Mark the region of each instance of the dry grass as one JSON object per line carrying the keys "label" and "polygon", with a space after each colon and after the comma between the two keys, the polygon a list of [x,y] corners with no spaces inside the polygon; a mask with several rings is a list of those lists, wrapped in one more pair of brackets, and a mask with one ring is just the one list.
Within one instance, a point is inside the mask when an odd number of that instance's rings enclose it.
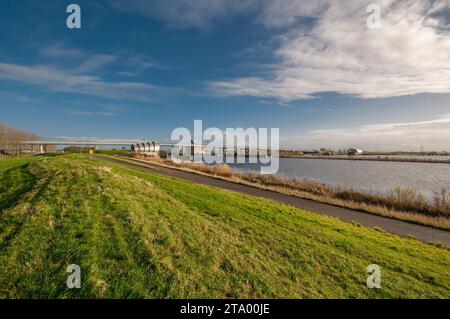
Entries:
{"label": "dry grass", "polygon": [[144,161],[204,174],[218,178],[269,190],[348,208],[359,210],[375,214],[439,228],[450,230],[450,194],[446,188],[435,194],[432,202],[427,201],[422,194],[410,188],[404,189],[397,187],[388,195],[367,194],[355,190],[338,188],[307,180],[294,179],[290,180],[278,175],[262,175],[255,172],[235,172],[227,164],[211,165],[192,163],[176,163],[169,159],[149,158]]}

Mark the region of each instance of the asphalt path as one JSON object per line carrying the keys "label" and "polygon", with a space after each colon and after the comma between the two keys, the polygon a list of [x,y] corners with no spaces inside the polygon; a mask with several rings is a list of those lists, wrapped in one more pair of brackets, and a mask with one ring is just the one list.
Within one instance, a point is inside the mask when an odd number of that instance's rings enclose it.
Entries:
{"label": "asphalt path", "polygon": [[389,233],[395,234],[404,237],[411,236],[423,242],[441,243],[450,248],[450,231],[442,230],[427,226],[412,223],[359,211],[301,198],[294,196],[257,188],[207,176],[197,174],[143,162],[130,160],[125,161],[101,156],[95,156],[101,159],[105,160],[138,170],[175,178],[209,186],[238,192],[249,195],[261,197],[293,206],[297,208],[321,214],[338,218],[344,221],[352,222],[356,222],[364,226],[380,228]]}

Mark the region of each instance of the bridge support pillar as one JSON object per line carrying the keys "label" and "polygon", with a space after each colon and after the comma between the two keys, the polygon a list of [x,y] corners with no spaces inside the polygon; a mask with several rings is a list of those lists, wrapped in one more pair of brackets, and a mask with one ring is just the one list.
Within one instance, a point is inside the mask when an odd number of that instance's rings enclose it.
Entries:
{"label": "bridge support pillar", "polygon": [[39,154],[44,154],[45,153],[44,149],[44,145],[40,144],[39,145]]}

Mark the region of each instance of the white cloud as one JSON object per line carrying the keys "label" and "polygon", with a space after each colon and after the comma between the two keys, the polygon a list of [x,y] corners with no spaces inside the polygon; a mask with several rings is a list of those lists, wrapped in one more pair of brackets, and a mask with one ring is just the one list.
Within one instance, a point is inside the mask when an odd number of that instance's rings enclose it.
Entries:
{"label": "white cloud", "polygon": [[145,101],[151,99],[151,95],[158,88],[149,84],[137,82],[106,82],[100,77],[88,75],[74,75],[72,71],[44,65],[26,66],[14,64],[0,63],[0,79],[16,81],[47,88],[52,91],[58,92],[77,93],[104,97],[116,99],[126,98]]}
{"label": "white cloud", "polygon": [[304,136],[290,137],[283,138],[281,142],[284,146],[300,148],[318,148],[322,147],[341,148],[357,147],[367,150],[409,150],[413,149],[418,150],[422,147],[426,150],[450,150],[450,114],[445,114],[440,117],[435,119],[414,122],[374,124],[340,129],[322,129],[309,131]]}
{"label": "white cloud", "polygon": [[[366,25],[367,15],[366,10],[369,0],[323,1],[304,7],[305,1],[284,1],[278,0],[265,7],[261,16],[264,25],[271,27],[289,27],[287,31],[279,37],[279,47],[272,53],[278,62],[271,66],[275,70],[268,76],[257,76],[218,81],[211,85],[211,90],[220,95],[247,95],[261,97],[274,97],[284,100],[291,100],[309,98],[319,92],[336,92],[364,98],[379,98],[427,93],[450,93],[450,33],[444,12],[448,8],[449,0],[408,0],[400,1],[388,0],[378,1],[382,6],[382,29],[369,29]],[[314,25],[294,25],[296,18],[305,16],[316,17]]]}
{"label": "white cloud", "polygon": [[233,96],[246,95],[260,97],[274,97],[285,101],[310,98],[315,94],[323,92],[335,92],[363,98],[379,98],[410,95],[421,93],[450,93],[450,29],[448,25],[448,12],[450,0],[380,0],[375,2],[381,6],[382,29],[369,29],[366,22],[368,17],[367,8],[372,0],[231,0],[160,0],[149,2],[144,0],[116,1],[112,5],[119,9],[162,20],[171,27],[184,28],[210,28],[215,23],[238,16],[244,16],[266,28],[277,30],[277,48],[272,53],[275,62],[263,68],[266,72],[247,77],[227,79],[211,83],[209,90],[221,96]]}

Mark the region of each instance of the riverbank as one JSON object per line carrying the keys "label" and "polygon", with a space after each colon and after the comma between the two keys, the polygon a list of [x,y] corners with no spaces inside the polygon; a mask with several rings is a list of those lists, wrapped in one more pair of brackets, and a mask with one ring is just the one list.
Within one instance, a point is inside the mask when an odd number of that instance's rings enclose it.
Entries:
{"label": "riverbank", "polygon": [[187,163],[178,163],[165,159],[148,158],[142,161],[206,175],[225,180],[282,193],[333,205],[366,212],[373,214],[397,219],[442,229],[450,230],[450,213],[449,193],[443,189],[441,193],[436,195],[432,203],[427,202],[422,195],[411,189],[395,189],[387,196],[368,194],[352,190],[341,189],[310,181],[297,179],[289,180],[276,175],[261,175],[254,172],[236,172],[226,165],[210,165]]}
{"label": "riverbank", "polygon": [[[15,159],[0,161],[5,170],[0,171],[0,207],[2,215],[0,226],[3,230],[0,239],[0,298],[113,298],[393,298],[450,298],[450,284],[448,276],[449,250],[442,248],[331,218],[258,197],[245,195],[137,170],[83,155],[66,155],[53,157],[41,156],[35,162],[18,163]],[[367,269],[371,263],[382,267],[383,289],[367,289]],[[82,275],[81,289],[66,289],[67,267],[71,264],[79,265]]]}

